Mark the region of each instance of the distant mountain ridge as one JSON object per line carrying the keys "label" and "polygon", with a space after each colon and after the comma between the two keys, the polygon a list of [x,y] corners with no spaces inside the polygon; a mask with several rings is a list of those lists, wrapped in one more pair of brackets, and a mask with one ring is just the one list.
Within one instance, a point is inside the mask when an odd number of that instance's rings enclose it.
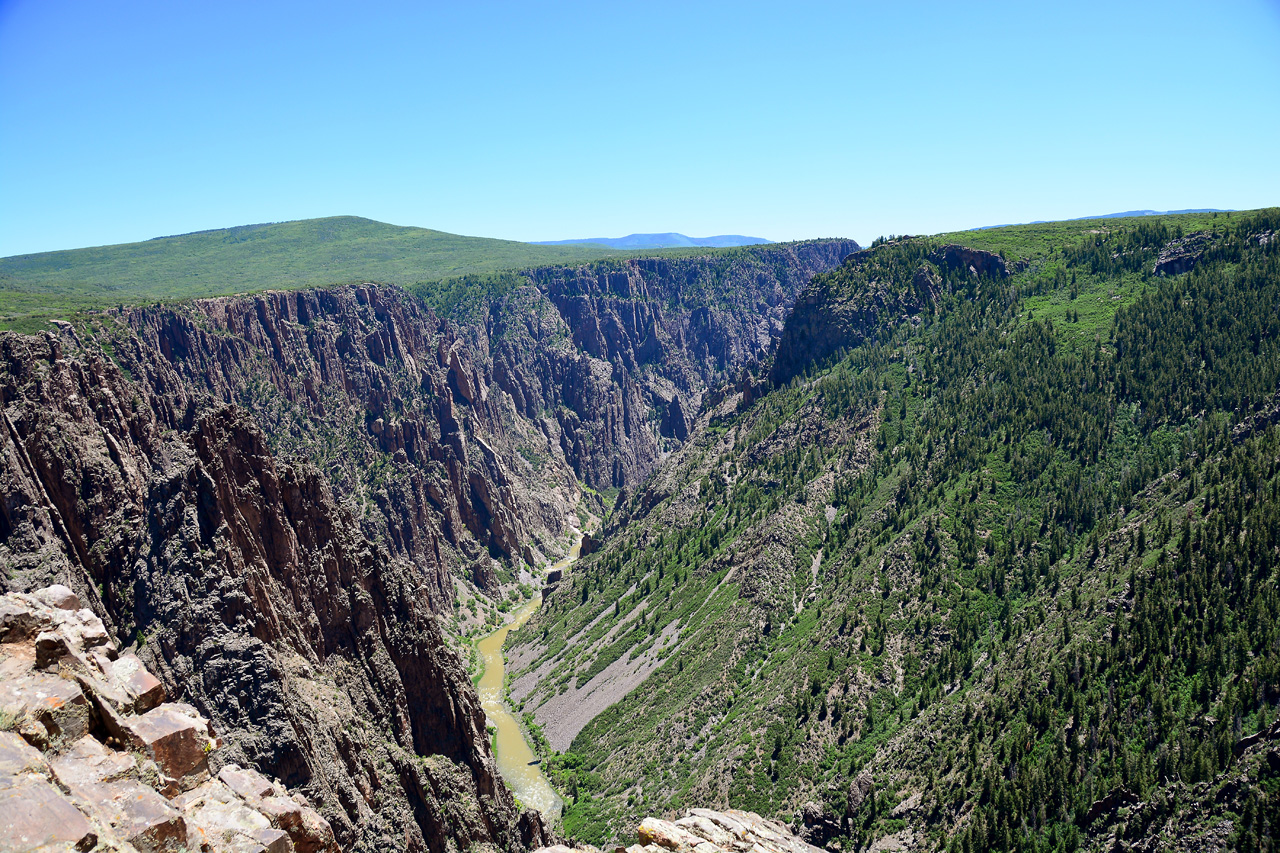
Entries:
{"label": "distant mountain ridge", "polygon": [[[1150,216],[1201,213],[1229,213],[1234,211],[1230,209],[1220,209],[1204,208],[1161,211],[1151,210],[1135,210],[1105,214],[1077,217],[1061,220],[1037,220],[1027,223],[1016,223],[1017,224],[1044,224],[1057,221],[1078,221],[1096,219],[1105,219]],[[1009,227],[1015,223],[1009,223],[998,225],[984,226],[968,229],[973,231],[986,230],[997,228]]]}
{"label": "distant mountain ridge", "polygon": [[765,244],[775,242],[768,239],[738,235],[720,235],[703,238],[693,238],[675,232],[663,233],[640,233],[618,238],[592,238],[551,241],[535,241],[532,245],[595,245],[624,250],[690,247],[701,247],[718,248]]}

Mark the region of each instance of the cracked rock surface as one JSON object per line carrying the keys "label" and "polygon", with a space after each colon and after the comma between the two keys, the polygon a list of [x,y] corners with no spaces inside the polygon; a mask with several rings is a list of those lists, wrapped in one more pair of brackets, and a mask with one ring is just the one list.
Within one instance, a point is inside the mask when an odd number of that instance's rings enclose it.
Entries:
{"label": "cracked rock surface", "polygon": [[162,851],[337,853],[333,829],[306,801],[260,773],[228,765],[214,779],[209,770],[209,756],[219,747],[208,720],[187,704],[166,701],[162,685],[134,656],[120,656],[102,624],[68,587],[57,585],[30,594],[12,593],[0,597],[0,737],[0,850],[15,851],[75,850]]}

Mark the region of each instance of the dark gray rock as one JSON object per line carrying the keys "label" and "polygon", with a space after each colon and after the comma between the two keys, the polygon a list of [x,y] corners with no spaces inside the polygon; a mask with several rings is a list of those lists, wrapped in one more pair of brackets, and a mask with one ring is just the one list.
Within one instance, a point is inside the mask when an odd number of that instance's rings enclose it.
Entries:
{"label": "dark gray rock", "polygon": [[1199,231],[1173,241],[1161,249],[1153,268],[1154,274],[1163,276],[1183,274],[1191,270],[1202,257],[1205,251],[1212,243],[1212,236],[1209,232]]}

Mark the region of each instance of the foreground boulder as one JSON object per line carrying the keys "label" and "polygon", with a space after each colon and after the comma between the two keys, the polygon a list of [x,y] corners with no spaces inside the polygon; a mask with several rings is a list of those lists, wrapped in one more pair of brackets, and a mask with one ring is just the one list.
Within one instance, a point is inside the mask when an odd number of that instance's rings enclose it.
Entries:
{"label": "foreground boulder", "polygon": [[213,779],[207,757],[219,746],[207,720],[189,705],[165,702],[162,685],[133,655],[119,655],[101,623],[66,587],[54,586],[29,595],[14,593],[0,596],[0,728],[0,815],[0,851],[115,849],[122,853],[184,850],[212,853],[317,853],[338,851],[331,827],[306,801],[258,772],[228,765]]}
{"label": "foreground boulder", "polygon": [[[638,842],[625,848],[625,853],[749,853],[822,853],[821,849],[813,846],[794,836],[785,825],[754,813],[731,809],[721,812],[708,809],[695,808],[687,811],[685,816],[673,822],[651,817],[645,818],[637,829]],[[537,853],[571,853],[570,848],[559,845],[542,849]]]}

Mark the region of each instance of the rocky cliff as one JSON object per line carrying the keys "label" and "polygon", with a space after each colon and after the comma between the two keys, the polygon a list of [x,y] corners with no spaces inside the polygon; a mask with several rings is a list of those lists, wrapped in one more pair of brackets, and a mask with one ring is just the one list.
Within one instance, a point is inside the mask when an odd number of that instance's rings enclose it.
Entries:
{"label": "rocky cliff", "polygon": [[815,277],[797,299],[780,338],[770,377],[775,384],[783,384],[810,367],[844,351],[881,339],[892,326],[905,322],[918,323],[921,312],[931,311],[941,294],[970,285],[980,279],[1005,279],[1011,273],[1008,264],[1000,255],[954,244],[938,246],[917,238],[905,238],[846,256],[839,271]]}
{"label": "rocky cliff", "polygon": [[71,330],[57,336],[0,335],[0,398],[4,405],[0,479],[5,585],[28,590],[57,580],[76,590],[119,642],[129,644],[170,693],[208,717],[227,743],[214,759],[214,771],[231,762],[257,768],[314,798],[344,849],[442,850],[479,844],[509,850],[546,840],[536,815],[518,816],[511,796],[497,777],[478,700],[458,659],[447,647],[421,588],[422,580],[369,538],[314,464],[281,459],[246,410],[199,398],[165,362],[153,362],[132,380],[95,346],[82,345]]}
{"label": "rocky cliff", "polygon": [[221,745],[205,718],[185,703],[166,702],[163,686],[133,654],[121,655],[102,623],[69,588],[57,584],[28,595],[13,593],[0,597],[0,717],[9,731],[0,731],[0,843],[6,850],[109,849],[124,853],[180,849],[226,853],[255,850],[276,853],[339,853],[331,826],[300,796],[256,772],[226,763],[214,777],[209,760]]}
{"label": "rocky cliff", "polygon": [[668,451],[686,438],[708,388],[737,377],[748,364],[765,358],[775,344],[797,294],[814,275],[833,268],[858,244],[848,240],[824,240],[740,249],[705,256],[601,262],[577,267],[553,267],[530,271],[527,284],[492,304],[485,322],[485,347],[491,355],[494,380],[528,419],[542,419],[549,432],[557,432],[564,455],[581,481],[595,488],[631,488],[639,484]]}
{"label": "rocky cliff", "polygon": [[[452,575],[461,575],[493,595],[499,588],[500,561],[540,562],[562,533],[580,494],[571,471],[536,421],[519,418],[506,395],[489,395],[493,377],[454,330],[398,288],[362,286],[200,301],[181,306],[140,309],[121,315],[125,330],[103,324],[119,359],[145,392],[168,397],[202,395],[247,409],[279,454],[306,458],[319,467],[338,499],[357,515],[362,532],[415,572],[437,612],[447,612],[454,596]],[[526,456],[549,460],[535,470]]]}

